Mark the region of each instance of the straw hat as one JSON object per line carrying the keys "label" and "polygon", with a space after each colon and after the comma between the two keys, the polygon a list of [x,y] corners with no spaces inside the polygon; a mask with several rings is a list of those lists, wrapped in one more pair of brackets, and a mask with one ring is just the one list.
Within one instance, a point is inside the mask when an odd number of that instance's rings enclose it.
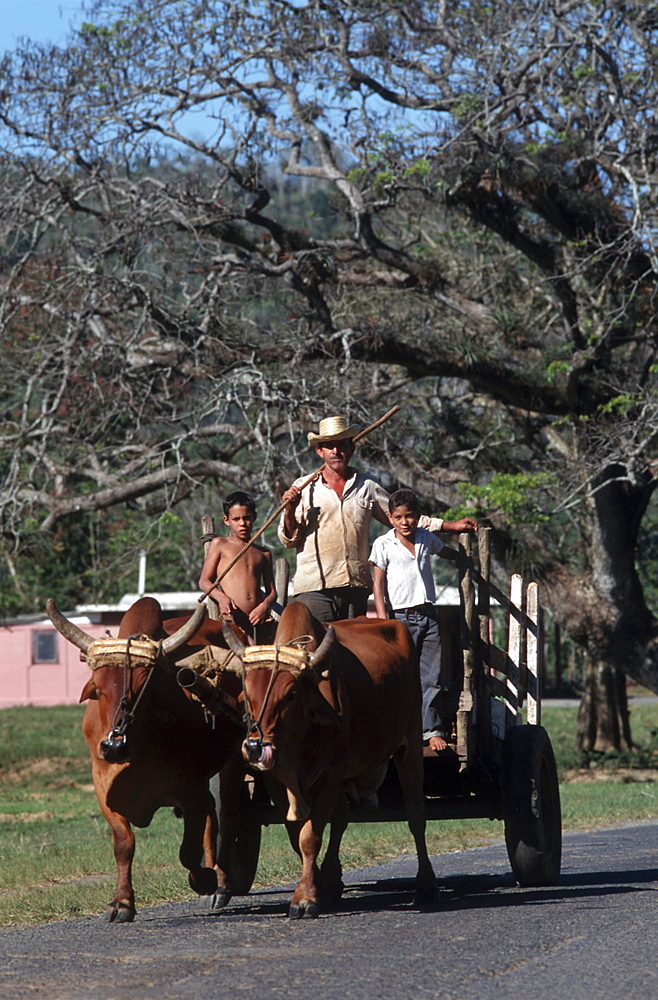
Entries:
{"label": "straw hat", "polygon": [[336,441],[355,438],[354,437],[358,431],[358,427],[354,425],[348,426],[345,418],[338,416],[334,416],[320,420],[319,427],[319,433],[309,432],[307,436],[310,444],[316,446],[320,445],[327,442]]}

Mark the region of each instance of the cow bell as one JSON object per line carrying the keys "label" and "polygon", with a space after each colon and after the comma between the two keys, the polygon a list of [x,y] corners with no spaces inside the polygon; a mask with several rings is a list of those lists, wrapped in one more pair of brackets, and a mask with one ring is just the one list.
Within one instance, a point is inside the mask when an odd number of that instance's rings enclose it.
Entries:
{"label": "cow bell", "polygon": [[127,741],[126,734],[119,734],[113,729],[106,739],[101,742],[100,746],[102,755],[104,760],[109,763],[121,764],[128,761],[130,754],[129,747]]}

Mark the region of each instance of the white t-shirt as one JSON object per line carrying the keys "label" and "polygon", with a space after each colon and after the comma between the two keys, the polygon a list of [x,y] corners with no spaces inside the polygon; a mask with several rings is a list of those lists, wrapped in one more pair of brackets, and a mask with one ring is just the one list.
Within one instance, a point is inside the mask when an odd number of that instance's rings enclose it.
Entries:
{"label": "white t-shirt", "polygon": [[383,570],[386,575],[386,585],[389,606],[394,610],[435,602],[436,594],[431,565],[430,555],[439,553],[443,547],[443,543],[435,534],[418,526],[415,531],[414,554],[396,537],[394,529],[375,539],[370,555],[369,561]]}

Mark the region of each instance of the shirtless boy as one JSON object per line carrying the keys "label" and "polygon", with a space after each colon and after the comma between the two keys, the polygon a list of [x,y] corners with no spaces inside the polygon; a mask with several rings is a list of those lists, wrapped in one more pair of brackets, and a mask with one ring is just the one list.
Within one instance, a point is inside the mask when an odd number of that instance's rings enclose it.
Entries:
{"label": "shirtless boy", "polygon": [[[253,627],[269,618],[270,609],[276,598],[271,555],[267,549],[252,545],[209,595],[217,604],[223,618],[230,619],[253,635]],[[210,588],[224,567],[230,563],[250,539],[257,509],[251,496],[243,491],[234,491],[223,500],[224,522],[229,528],[228,537],[216,537],[210,542],[199,580],[199,586],[205,593]]]}

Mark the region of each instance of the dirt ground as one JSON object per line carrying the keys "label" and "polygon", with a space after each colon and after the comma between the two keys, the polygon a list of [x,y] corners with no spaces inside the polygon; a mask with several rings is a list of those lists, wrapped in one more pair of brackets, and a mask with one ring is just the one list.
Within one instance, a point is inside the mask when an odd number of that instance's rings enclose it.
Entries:
{"label": "dirt ground", "polygon": [[567,770],[562,779],[562,783],[587,783],[602,782],[631,784],[636,783],[656,783],[658,779],[658,769],[641,769],[620,767],[615,769],[605,768],[583,768]]}

